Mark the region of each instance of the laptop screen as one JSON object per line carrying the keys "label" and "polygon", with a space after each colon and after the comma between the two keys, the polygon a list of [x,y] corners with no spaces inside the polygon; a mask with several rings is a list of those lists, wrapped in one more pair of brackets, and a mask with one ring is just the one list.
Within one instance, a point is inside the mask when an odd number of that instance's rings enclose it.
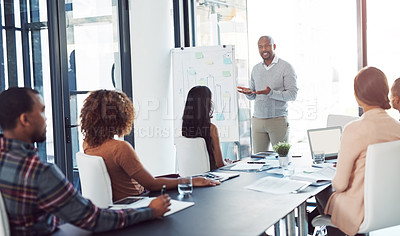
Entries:
{"label": "laptop screen", "polygon": [[337,158],[340,146],[341,132],[341,127],[339,126],[337,127],[332,127],[317,129],[313,129],[307,130],[311,152],[312,156],[314,152],[324,152],[327,159],[328,157]]}

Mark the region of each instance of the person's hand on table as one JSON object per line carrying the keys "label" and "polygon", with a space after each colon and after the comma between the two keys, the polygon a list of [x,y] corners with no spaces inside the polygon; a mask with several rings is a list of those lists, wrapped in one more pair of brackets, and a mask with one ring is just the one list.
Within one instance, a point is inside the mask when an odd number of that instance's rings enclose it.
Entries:
{"label": "person's hand on table", "polygon": [[246,95],[254,93],[255,92],[250,89],[245,87],[238,86],[237,89],[239,90],[236,90],[240,93],[242,93]]}
{"label": "person's hand on table", "polygon": [[193,180],[193,186],[198,186],[196,187],[203,186],[212,186],[219,185],[220,183],[220,181],[207,178],[203,177],[193,177],[192,182]]}
{"label": "person's hand on table", "polygon": [[233,163],[233,161],[229,159],[226,158],[223,160],[227,163],[225,164],[229,164],[228,165]]}
{"label": "person's hand on table", "polygon": [[150,202],[149,207],[153,209],[153,218],[157,218],[162,216],[167,212],[171,210],[169,207],[171,205],[170,200],[170,196],[169,198],[168,194],[163,194],[165,195],[161,195],[155,199]]}

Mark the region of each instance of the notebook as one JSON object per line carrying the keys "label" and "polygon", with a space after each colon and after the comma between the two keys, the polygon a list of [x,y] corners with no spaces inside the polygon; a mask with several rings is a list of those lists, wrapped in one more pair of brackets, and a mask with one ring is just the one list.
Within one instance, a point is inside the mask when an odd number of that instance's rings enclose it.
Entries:
{"label": "notebook", "polygon": [[331,183],[336,173],[336,168],[332,166],[325,163],[323,167],[317,168],[310,168],[309,170],[305,170],[301,172],[299,172],[291,176],[290,179],[304,181],[309,182],[314,186],[319,186]]}
{"label": "notebook", "polygon": [[[123,199],[112,206],[111,209],[117,209],[136,208],[145,207],[149,205],[152,200],[156,198],[154,197],[128,197],[124,199]],[[170,201],[171,204],[169,208],[171,209],[170,211],[165,213],[164,216],[167,216],[187,208],[194,205],[194,202],[184,201],[180,201],[172,199]]]}
{"label": "notebook", "polygon": [[323,151],[325,154],[325,159],[328,160],[337,159],[340,147],[341,134],[342,130],[340,126],[335,127],[331,127],[316,129],[311,129],[307,130],[308,138],[310,146],[311,153],[312,157],[315,151]]}

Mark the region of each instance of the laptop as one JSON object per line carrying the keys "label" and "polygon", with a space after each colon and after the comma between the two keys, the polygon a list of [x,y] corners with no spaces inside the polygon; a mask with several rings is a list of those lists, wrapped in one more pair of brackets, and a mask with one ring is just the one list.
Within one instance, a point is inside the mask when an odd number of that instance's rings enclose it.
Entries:
{"label": "laptop", "polygon": [[340,147],[342,129],[339,125],[334,127],[330,127],[317,129],[311,129],[307,130],[308,138],[310,146],[311,153],[312,157],[314,153],[316,151],[320,152],[322,150],[325,154],[325,160],[335,160],[337,159]]}

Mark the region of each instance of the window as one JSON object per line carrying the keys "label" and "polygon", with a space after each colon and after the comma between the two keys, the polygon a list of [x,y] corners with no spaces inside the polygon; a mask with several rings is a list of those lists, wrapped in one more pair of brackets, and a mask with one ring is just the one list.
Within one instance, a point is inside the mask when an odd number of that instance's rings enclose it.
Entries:
{"label": "window", "polygon": [[[80,110],[86,97],[88,92],[99,89],[122,89],[120,74],[120,63],[118,25],[118,11],[114,1],[108,0],[75,0],[66,7],[66,17],[67,27],[66,29],[68,61],[68,75],[69,83],[71,124],[79,124],[79,120]],[[78,127],[71,129],[72,155],[75,157],[75,153],[82,149],[83,138]],[[76,167],[75,158],[73,158],[73,167]]]}
{"label": "window", "polygon": [[52,105],[50,79],[50,68],[44,65],[49,65],[49,45],[47,23],[47,4],[45,0],[35,1],[27,1],[26,4],[22,4],[18,1],[9,1],[5,0],[0,3],[1,7],[1,11],[4,16],[1,20],[1,29],[0,42],[2,42],[2,50],[0,50],[0,78],[0,91],[14,86],[25,87],[31,87],[40,92],[44,99],[46,110],[47,124],[48,126],[46,135],[47,139],[45,143],[38,144],[38,148],[40,159],[49,162],[54,162],[54,148],[52,122]]}
{"label": "window", "polygon": [[356,1],[341,0],[337,1],[301,0],[279,1],[265,0],[253,1],[248,1],[249,60],[250,64],[250,69],[261,60],[257,47],[257,42],[260,36],[269,35],[274,38],[276,46],[276,55],[292,64],[297,74],[298,95],[296,101],[289,103],[290,143],[307,141],[306,129],[325,127],[328,114],[344,114],[358,116],[358,107],[353,95],[353,80],[358,70],[357,65],[357,34]]}
{"label": "window", "polygon": [[[238,85],[248,84],[248,54],[247,31],[247,21],[246,0],[234,0],[218,1],[198,0],[195,12],[196,32],[196,46],[230,45],[234,45],[235,49],[235,60]],[[240,156],[245,157],[249,155],[251,150],[250,139],[250,122],[249,103],[246,98],[239,96],[239,119],[240,151]],[[224,158],[236,159],[236,150],[233,143],[221,143]]]}
{"label": "window", "polygon": [[[80,150],[82,139],[77,128],[73,126],[78,123],[79,111],[87,92],[96,89],[121,89],[126,88],[131,91],[129,32],[124,24],[124,30],[119,29],[127,20],[128,9],[125,1],[99,0],[69,0],[61,1],[33,0],[21,1],[1,0],[0,5],[1,10],[0,21],[1,28],[0,41],[0,92],[12,86],[21,86],[31,87],[39,91],[43,96],[46,107],[47,125],[47,139],[45,143],[38,145],[39,155],[43,161],[54,162],[63,170],[69,180],[73,180],[74,157],[76,152]],[[122,46],[124,51],[124,57],[120,51]],[[131,92],[124,91],[131,97]]]}
{"label": "window", "polygon": [[[372,1],[368,0],[366,5],[367,13],[367,62],[368,66],[373,66],[379,68],[384,72],[388,80],[389,86],[390,88],[395,79],[400,78],[400,71],[398,65],[398,60],[400,57],[400,47],[398,46],[400,39],[400,23],[397,18],[398,9],[400,9],[400,2],[396,1]],[[391,115],[398,118],[398,112],[392,109],[389,111]]]}

